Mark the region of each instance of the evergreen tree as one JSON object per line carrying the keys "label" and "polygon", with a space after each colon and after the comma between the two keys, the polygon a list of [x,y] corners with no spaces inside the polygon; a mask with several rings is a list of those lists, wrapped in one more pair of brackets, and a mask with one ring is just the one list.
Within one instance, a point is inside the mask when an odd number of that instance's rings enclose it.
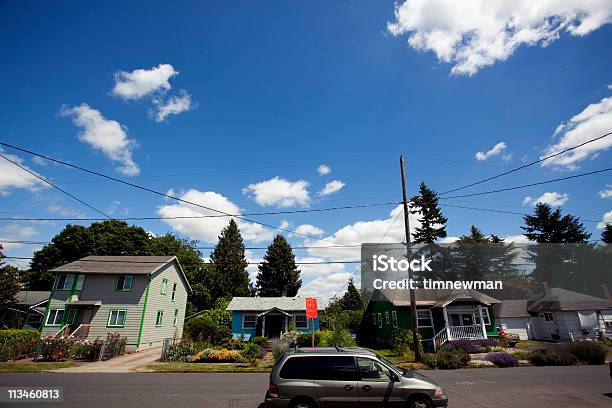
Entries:
{"label": "evergreen tree", "polygon": [[300,272],[295,263],[295,257],[289,244],[282,235],[277,235],[268,247],[262,263],[258,266],[259,272],[257,276],[256,289],[259,296],[265,297],[282,296],[283,294],[287,296],[296,296],[302,282],[300,278]]}
{"label": "evergreen tree", "polygon": [[249,286],[249,276],[247,270],[248,262],[245,255],[245,248],[242,237],[237,224],[232,218],[227,226],[222,231],[219,240],[210,257],[211,264],[216,278],[214,294],[215,298],[239,296],[248,296],[251,292]]}
{"label": "evergreen tree", "polygon": [[340,300],[343,309],[349,311],[361,310],[363,307],[363,300],[361,295],[359,291],[355,286],[353,277],[350,277],[347,283],[347,290],[344,294]]}
{"label": "evergreen tree", "polygon": [[612,243],[612,224],[606,224],[606,225],[601,235],[601,240],[605,243],[609,244]]}
{"label": "evergreen tree", "polygon": [[0,311],[10,306],[15,303],[15,295],[19,292],[20,288],[18,277],[18,269],[12,266],[0,262]]}
{"label": "evergreen tree", "polygon": [[537,203],[533,215],[528,215],[524,216],[525,227],[520,227],[525,231],[524,235],[530,240],[540,243],[582,243],[587,241],[591,235],[586,230],[579,217],[575,217],[569,214],[562,216],[560,208],[553,210],[549,204]]}
{"label": "evergreen tree", "polygon": [[470,235],[464,235],[459,238],[456,242],[462,244],[487,243],[491,242],[482,232],[481,230],[474,225],[472,225],[470,229]]}
{"label": "evergreen tree", "polygon": [[418,243],[434,243],[436,239],[447,237],[446,228],[447,218],[443,216],[441,210],[438,205],[438,195],[423,182],[420,183],[419,190],[419,195],[412,198],[411,213],[422,215],[419,219],[421,226],[415,229],[413,236],[413,242]]}

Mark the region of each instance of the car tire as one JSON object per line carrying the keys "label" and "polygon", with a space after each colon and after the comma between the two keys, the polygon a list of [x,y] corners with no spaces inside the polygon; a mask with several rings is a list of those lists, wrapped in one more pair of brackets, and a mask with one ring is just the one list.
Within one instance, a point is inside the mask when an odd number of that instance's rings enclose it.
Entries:
{"label": "car tire", "polygon": [[409,399],[406,408],[434,408],[434,406],[430,398],[426,396],[422,395],[418,395]]}
{"label": "car tire", "polygon": [[304,398],[298,398],[290,402],[289,408],[317,408],[315,403],[312,401],[308,399]]}

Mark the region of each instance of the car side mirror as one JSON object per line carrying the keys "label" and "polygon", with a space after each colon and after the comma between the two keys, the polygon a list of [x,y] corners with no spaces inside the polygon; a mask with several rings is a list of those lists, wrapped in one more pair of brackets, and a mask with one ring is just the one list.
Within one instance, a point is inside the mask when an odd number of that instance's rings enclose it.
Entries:
{"label": "car side mirror", "polygon": [[391,373],[390,381],[393,382],[398,382],[400,381],[399,377],[394,373]]}

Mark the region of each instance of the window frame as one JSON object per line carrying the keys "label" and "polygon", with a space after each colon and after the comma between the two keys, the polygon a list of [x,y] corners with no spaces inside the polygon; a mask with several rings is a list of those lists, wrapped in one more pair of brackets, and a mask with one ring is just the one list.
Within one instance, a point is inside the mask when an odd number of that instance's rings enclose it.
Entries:
{"label": "window frame", "polygon": [[174,302],[176,301],[176,297],[177,287],[178,287],[177,282],[173,282],[171,296],[171,301]]}
{"label": "window frame", "polygon": [[389,311],[385,311],[385,324],[388,325],[390,324],[390,318]]}
{"label": "window frame", "polygon": [[165,310],[158,309],[156,315],[155,327],[163,327],[164,319]]}
{"label": "window frame", "polygon": [[[55,290],[64,291],[68,291],[72,290],[72,286],[74,282],[74,274],[68,273],[61,273],[60,275],[59,273],[55,283]],[[60,289],[59,285],[60,279],[61,276],[65,276],[64,284]]]}
{"label": "window frame", "polygon": [[[133,290],[134,276],[135,275],[129,274],[120,274],[116,276],[115,280],[114,291],[117,292],[130,292]],[[121,289],[118,288],[118,284],[121,277],[123,277],[123,284]],[[130,280],[130,284],[129,289],[124,288],[126,287],[125,283],[126,283],[128,277],[130,277],[129,282]]]}
{"label": "window frame", "polygon": [[[433,328],[433,320],[432,316],[431,309],[417,309],[416,312],[416,318],[417,328]],[[427,318],[423,317],[419,317],[419,312],[426,312],[428,315],[427,319],[429,320],[429,325],[425,326],[419,324],[419,320],[424,320]]]}
{"label": "window frame", "polygon": [[372,322],[375,327],[377,324],[377,318],[376,313],[372,313],[372,318],[373,318]]}
{"label": "window frame", "polygon": [[178,317],[179,309],[175,309],[174,313],[173,322],[173,327],[177,327]]}
{"label": "window frame", "polygon": [[[53,327],[57,327],[62,326],[62,323],[66,312],[66,308],[52,308],[54,309],[49,309],[49,311],[45,320],[45,326]],[[56,312],[54,317],[54,321],[58,320],[57,319],[57,315],[59,311],[63,311],[62,316],[59,323],[49,323],[49,319],[52,313],[52,312]]]}
{"label": "window frame", "polygon": [[[491,322],[488,310],[488,308],[484,307],[481,308],[484,324],[487,325],[491,325]],[[480,321],[480,313],[478,313],[473,316],[475,316],[475,320],[477,324],[481,324]]]}
{"label": "window frame", "polygon": [[398,327],[398,322],[397,313],[394,309],[391,313],[392,323],[393,323],[393,327],[396,328]]}
{"label": "window frame", "polygon": [[75,290],[76,291],[82,291],[83,289],[85,279],[86,275],[82,274],[78,274],[76,279]]}
{"label": "window frame", "polygon": [[[114,308],[109,310],[109,313],[106,327],[109,328],[121,328],[125,327],[125,323],[127,318],[127,309],[123,308]],[[120,325],[116,323],[119,316],[122,311],[123,313],[123,323]],[[111,319],[114,311],[116,314],[115,324],[111,324]]]}
{"label": "window frame", "polygon": [[[304,314],[296,314],[298,315],[294,315],[294,324],[296,329],[308,329],[309,327],[309,319],[305,317],[307,316]],[[298,321],[297,319],[298,317],[302,318],[303,316],[304,320],[304,325],[298,325]]]}
{"label": "window frame", "polygon": [[[355,359],[356,361],[356,365],[358,372],[358,381],[363,382],[368,382],[389,383],[396,373],[390,368],[386,365],[381,362],[368,357],[357,356]],[[384,379],[364,378],[361,376],[362,372],[360,368],[360,363],[359,365],[360,360],[368,360],[372,364],[377,364],[388,371],[389,374],[388,379]]]}
{"label": "window frame", "polygon": [[[243,314],[242,317],[242,329],[256,329],[257,323],[257,314],[249,313],[247,314]],[[253,324],[253,326],[245,326],[247,316],[248,317],[254,317]]]}
{"label": "window frame", "polygon": [[378,327],[378,328],[382,328],[383,326],[382,314],[381,313],[377,313]]}
{"label": "window frame", "polygon": [[163,277],[160,290],[160,294],[165,295],[167,295],[167,289],[168,279]]}
{"label": "window frame", "polygon": [[553,322],[555,321],[553,312],[547,311],[545,312],[543,312],[543,316],[546,322]]}

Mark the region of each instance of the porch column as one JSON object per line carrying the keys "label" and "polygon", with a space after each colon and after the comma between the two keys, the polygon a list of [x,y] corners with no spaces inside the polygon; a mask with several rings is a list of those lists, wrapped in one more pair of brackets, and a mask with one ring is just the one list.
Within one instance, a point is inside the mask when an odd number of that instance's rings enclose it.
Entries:
{"label": "porch column", "polygon": [[265,328],[266,314],[264,314],[262,318],[262,334],[260,335],[265,336]]}
{"label": "porch column", "polygon": [[451,336],[449,326],[447,309],[445,305],[443,308],[444,323],[445,321],[445,328],[448,340],[451,340]]}
{"label": "porch column", "polygon": [[480,321],[481,328],[482,330],[483,336],[486,340],[488,338],[487,336],[486,329],[483,317],[482,309],[482,305],[478,305],[478,309]]}

